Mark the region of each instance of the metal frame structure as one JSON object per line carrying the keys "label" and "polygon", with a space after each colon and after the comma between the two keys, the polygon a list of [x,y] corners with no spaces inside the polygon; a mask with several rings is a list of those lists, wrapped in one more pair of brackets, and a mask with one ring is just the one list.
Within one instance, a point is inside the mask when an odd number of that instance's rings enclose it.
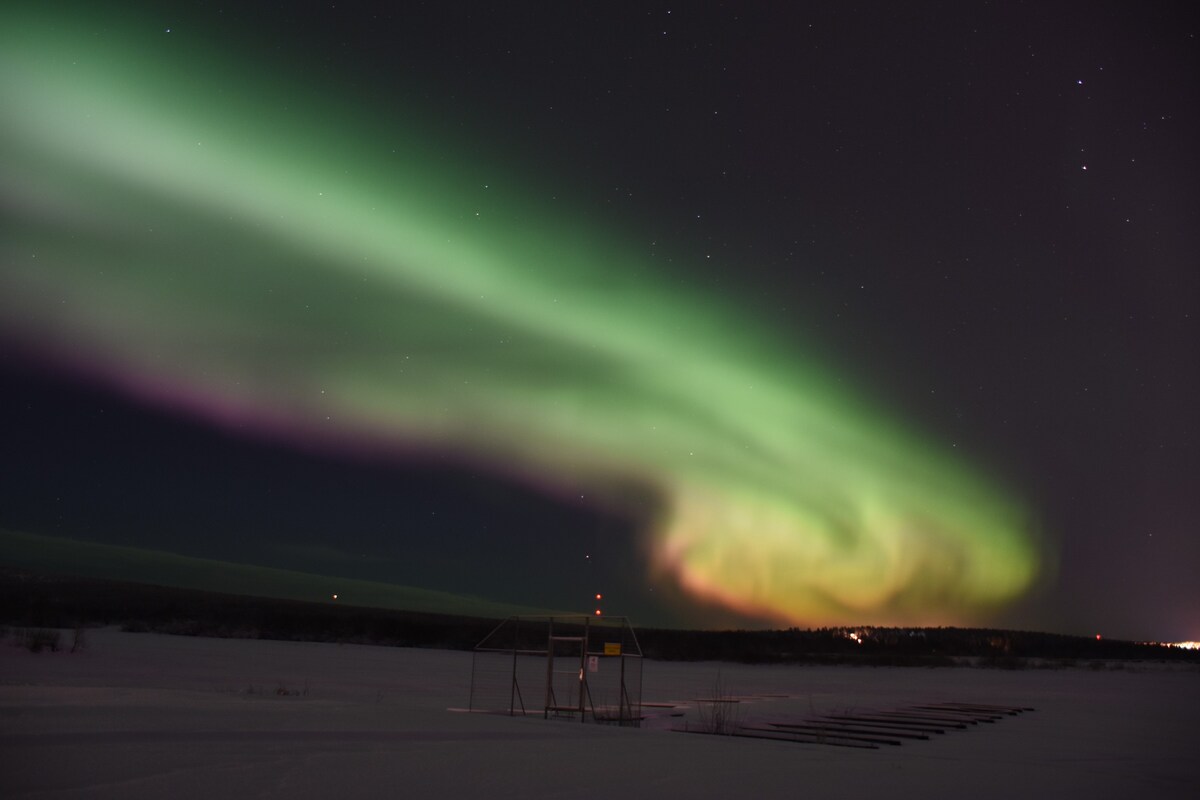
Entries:
{"label": "metal frame structure", "polygon": [[[522,716],[540,713],[545,718],[572,718],[624,725],[638,725],[641,719],[641,692],[642,652],[628,618],[579,615],[553,616],[513,616],[503,621],[474,648],[469,710]],[[542,700],[540,707],[533,705],[540,693]]]}

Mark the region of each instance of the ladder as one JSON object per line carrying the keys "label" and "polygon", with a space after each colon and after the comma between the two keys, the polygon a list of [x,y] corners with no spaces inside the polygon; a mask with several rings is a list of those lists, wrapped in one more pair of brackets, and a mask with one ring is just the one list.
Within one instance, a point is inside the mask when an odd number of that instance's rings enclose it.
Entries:
{"label": "ladder", "polygon": [[[585,617],[582,635],[555,635],[553,619],[550,617],[547,652],[547,684],[544,717],[578,714],[581,722],[586,721],[586,713],[592,704],[587,679],[588,628],[590,620]],[[556,665],[556,646],[560,643],[566,643],[566,649],[570,651],[557,658]],[[560,701],[555,683],[560,683],[565,695]]]}

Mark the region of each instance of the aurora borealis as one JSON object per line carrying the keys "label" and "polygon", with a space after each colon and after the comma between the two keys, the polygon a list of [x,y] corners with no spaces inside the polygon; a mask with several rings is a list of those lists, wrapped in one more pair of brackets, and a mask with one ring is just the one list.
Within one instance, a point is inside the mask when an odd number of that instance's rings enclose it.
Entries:
{"label": "aurora borealis", "polygon": [[466,464],[620,515],[638,527],[649,563],[693,597],[756,618],[802,625],[838,623],[948,624],[977,618],[1021,597],[1048,568],[1028,504],[989,468],[861,386],[830,349],[796,336],[733,281],[681,280],[679,268],[664,268],[616,216],[600,217],[550,190],[547,177],[480,131],[447,140],[413,108],[373,109],[353,89],[343,94],[256,64],[243,50],[120,18],[103,22],[8,11],[0,32],[1,200],[7,222],[0,257],[0,335],[25,352],[132,397],[236,432],[336,452]]}

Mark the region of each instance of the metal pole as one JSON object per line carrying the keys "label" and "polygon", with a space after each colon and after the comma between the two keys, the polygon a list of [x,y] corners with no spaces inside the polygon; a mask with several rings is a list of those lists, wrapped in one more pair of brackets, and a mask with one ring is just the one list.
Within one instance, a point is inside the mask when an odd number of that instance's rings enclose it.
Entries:
{"label": "metal pole", "polygon": [[514,635],[513,648],[512,671],[510,690],[510,716],[515,715],[515,699],[517,691],[517,651],[519,647],[519,634],[520,622],[519,618],[514,617]]}
{"label": "metal pole", "polygon": [[[620,663],[620,689],[618,703],[619,701],[619,722],[623,722],[625,718],[625,712],[628,701],[625,678],[625,655],[618,656]],[[632,712],[629,716],[632,717]]]}
{"label": "metal pole", "polygon": [[553,694],[553,673],[554,647],[553,630],[554,618],[550,616],[548,622],[547,661],[547,676],[546,693],[544,709],[544,718],[548,718],[549,710],[552,704]]}
{"label": "metal pole", "polygon": [[590,622],[590,617],[584,616],[584,626],[580,650],[579,684],[579,696],[578,705],[581,723],[585,721],[585,695],[588,691],[586,672],[586,663],[588,647],[588,638]]}

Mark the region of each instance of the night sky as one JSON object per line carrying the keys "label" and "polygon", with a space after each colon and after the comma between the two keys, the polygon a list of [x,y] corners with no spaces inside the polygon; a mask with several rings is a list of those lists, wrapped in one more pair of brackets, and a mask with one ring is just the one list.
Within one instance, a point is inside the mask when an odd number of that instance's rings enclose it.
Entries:
{"label": "night sky", "polygon": [[4,9],[0,23],[0,529],[460,593],[544,608],[588,608],[601,591],[606,612],[675,625],[976,624],[1170,641],[1200,639],[1200,433],[1197,429],[1200,176],[1197,160],[1197,24],[1183,3],[371,4],[194,3]]}

